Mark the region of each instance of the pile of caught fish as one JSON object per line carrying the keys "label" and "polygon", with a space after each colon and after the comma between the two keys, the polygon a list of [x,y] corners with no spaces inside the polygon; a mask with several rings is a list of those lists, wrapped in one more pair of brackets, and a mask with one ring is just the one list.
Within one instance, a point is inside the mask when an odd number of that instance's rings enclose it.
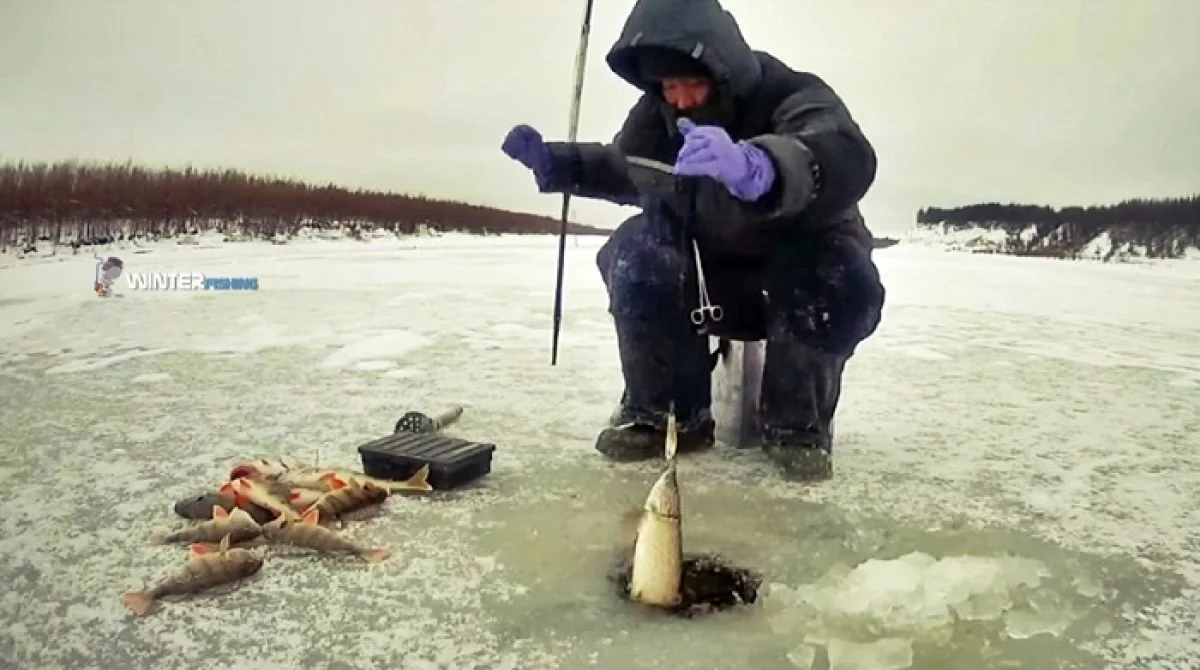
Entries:
{"label": "pile of caught fish", "polygon": [[137,616],[148,614],[156,601],[171,596],[184,596],[233,585],[260,571],[270,548],[289,548],[355,556],[369,563],[379,563],[391,557],[390,549],[363,546],[331,527],[376,513],[388,498],[396,494],[431,492],[428,464],[406,481],[383,480],[352,471],[323,469],[263,459],[237,464],[219,491],[229,506],[213,505],[212,518],[170,533],[155,533],[150,540],[157,544],[190,544],[189,557],[181,570],[146,590],[123,593],[122,600]]}
{"label": "pile of caught fish", "polygon": [[730,566],[715,555],[685,556],[683,550],[681,501],[676,462],[678,435],[676,418],[672,407],[668,415],[665,448],[666,466],[648,493],[643,509],[630,516],[628,520],[637,525],[633,537],[631,557],[619,566],[615,574],[615,581],[622,595],[638,603],[688,617],[755,602],[761,578],[751,571]]}

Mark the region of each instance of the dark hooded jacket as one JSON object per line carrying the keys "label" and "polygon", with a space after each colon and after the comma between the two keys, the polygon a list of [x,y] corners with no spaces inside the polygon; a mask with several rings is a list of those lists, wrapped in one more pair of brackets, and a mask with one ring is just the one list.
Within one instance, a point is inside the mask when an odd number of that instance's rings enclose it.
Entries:
{"label": "dark hooded jacket", "polygon": [[[714,77],[718,97],[729,105],[731,114],[722,125],[735,141],[744,140],[765,150],[776,166],[776,183],[762,199],[752,202],[739,201],[714,179],[697,180],[695,233],[705,255],[760,259],[776,246],[781,233],[803,237],[849,236],[870,250],[871,237],[856,206],[873,182],[876,170],[875,152],[835,92],[814,74],[794,71],[775,58],[749,48],[733,16],[715,0],[638,0],[606,59],[613,72],[644,92],[610,144],[549,142],[554,168],[547,190],[638,205],[648,196],[664,196],[638,177],[638,158],[672,166],[683,143],[672,108],[662,99],[658,83],[642,79],[638,61],[640,48],[669,48],[698,59]],[[684,206],[680,196],[663,198],[680,215]]]}

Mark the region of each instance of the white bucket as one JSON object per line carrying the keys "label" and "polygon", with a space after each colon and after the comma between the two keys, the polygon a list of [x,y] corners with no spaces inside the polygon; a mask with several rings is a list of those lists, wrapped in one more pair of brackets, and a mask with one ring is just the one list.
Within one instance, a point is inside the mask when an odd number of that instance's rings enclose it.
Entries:
{"label": "white bucket", "polygon": [[[751,342],[729,341],[727,350],[718,362],[712,376],[712,414],[716,423],[715,436],[717,441],[739,448],[759,447],[760,441],[756,421],[765,357],[765,340]],[[716,343],[715,338],[710,338],[714,347]]]}

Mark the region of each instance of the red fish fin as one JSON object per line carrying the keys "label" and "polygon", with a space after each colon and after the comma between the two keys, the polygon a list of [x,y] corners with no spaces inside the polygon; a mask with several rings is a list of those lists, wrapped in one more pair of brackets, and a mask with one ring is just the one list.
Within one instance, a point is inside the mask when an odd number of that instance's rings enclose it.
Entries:
{"label": "red fish fin", "polygon": [[214,520],[215,519],[227,518],[229,516],[229,512],[223,507],[219,505],[215,505],[212,511]]}
{"label": "red fish fin", "polygon": [[319,525],[319,510],[314,507],[310,507],[303,515],[303,522],[307,525],[314,526]]}
{"label": "red fish fin", "polygon": [[202,556],[211,553],[211,551],[209,547],[202,543],[195,543],[189,546],[190,550],[193,555]]}
{"label": "red fish fin", "polygon": [[241,477],[228,483],[228,486],[236,505],[247,510],[253,501],[250,497],[242,492],[248,485],[246,481]]}

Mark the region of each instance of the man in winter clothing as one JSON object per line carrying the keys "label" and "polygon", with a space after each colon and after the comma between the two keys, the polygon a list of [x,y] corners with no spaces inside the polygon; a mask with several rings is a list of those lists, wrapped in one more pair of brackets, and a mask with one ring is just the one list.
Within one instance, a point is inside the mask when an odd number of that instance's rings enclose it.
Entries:
{"label": "man in winter clothing", "polygon": [[857,206],[876,176],[875,152],[837,95],[816,75],[794,71],[769,54],[750,49],[733,17],[714,0],[638,0],[606,60],[613,72],[643,92],[611,144],[544,142],[537,131],[521,124],[504,139],[503,152],[533,171],[540,192],[563,192],[642,207],[643,211],[619,225],[598,253],[597,263],[608,291],[626,388],[611,426],[600,433],[595,448],[615,460],[649,459],[661,454],[666,413],[673,402],[680,426],[680,451],[696,451],[712,445],[710,335],[743,341],[767,340],[758,421],[764,451],[789,477],[814,480],[832,477],[831,430],[845,364],[860,343],[878,328],[885,292],[871,258],[872,239]]}

